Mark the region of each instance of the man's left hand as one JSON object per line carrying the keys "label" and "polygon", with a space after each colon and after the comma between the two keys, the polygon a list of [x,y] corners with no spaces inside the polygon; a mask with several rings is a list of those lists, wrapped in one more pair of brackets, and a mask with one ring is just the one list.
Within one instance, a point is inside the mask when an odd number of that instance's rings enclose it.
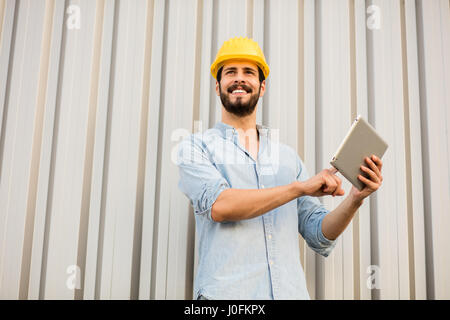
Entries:
{"label": "man's left hand", "polygon": [[365,187],[360,191],[352,185],[352,188],[350,194],[355,201],[361,201],[368,196],[377,190],[381,186],[383,179],[381,174],[382,166],[383,165],[381,159],[374,155],[372,155],[371,158],[367,157],[365,159],[367,166],[361,165],[361,171],[367,173],[370,179],[365,178],[363,175],[358,175],[358,179],[365,184]]}

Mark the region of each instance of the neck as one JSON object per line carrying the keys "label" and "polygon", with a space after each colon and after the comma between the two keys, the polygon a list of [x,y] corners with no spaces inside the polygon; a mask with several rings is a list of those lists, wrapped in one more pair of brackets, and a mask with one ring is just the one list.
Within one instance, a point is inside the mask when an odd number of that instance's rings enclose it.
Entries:
{"label": "neck", "polygon": [[[252,144],[254,140],[257,144],[259,141],[259,136],[258,132],[256,128],[256,107],[253,113],[247,116],[243,117],[238,117],[226,111],[224,107],[222,107],[222,122],[231,126],[235,128],[238,132],[239,137],[246,140],[249,139],[251,144]],[[247,143],[245,140],[244,144],[247,148]]]}
{"label": "neck", "polygon": [[222,107],[222,122],[229,125],[234,127],[236,129],[240,129],[244,131],[245,132],[250,129],[255,129],[256,131],[256,107],[253,113],[247,116],[243,117],[239,117],[228,112]]}

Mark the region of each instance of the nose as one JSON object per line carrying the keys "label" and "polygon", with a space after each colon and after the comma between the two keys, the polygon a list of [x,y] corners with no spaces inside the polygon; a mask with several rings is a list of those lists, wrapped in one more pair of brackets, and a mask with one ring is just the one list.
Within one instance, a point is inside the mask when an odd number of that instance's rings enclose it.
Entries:
{"label": "nose", "polygon": [[240,85],[238,86],[244,85],[246,86],[247,85],[246,81],[242,79],[243,80],[240,80],[236,79],[233,83],[233,85]]}
{"label": "nose", "polygon": [[234,83],[242,83],[242,84],[246,83],[245,76],[244,77],[244,72],[242,70],[238,70],[235,74],[235,75]]}

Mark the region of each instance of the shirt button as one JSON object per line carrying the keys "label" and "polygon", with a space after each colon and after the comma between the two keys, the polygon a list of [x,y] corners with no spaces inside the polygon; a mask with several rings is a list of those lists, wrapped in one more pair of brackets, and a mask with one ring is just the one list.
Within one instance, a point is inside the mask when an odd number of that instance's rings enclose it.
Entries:
{"label": "shirt button", "polygon": [[270,233],[268,236],[269,241],[270,240],[272,239],[272,235]]}
{"label": "shirt button", "polygon": [[272,266],[274,263],[274,261],[273,260],[269,260],[269,264]]}

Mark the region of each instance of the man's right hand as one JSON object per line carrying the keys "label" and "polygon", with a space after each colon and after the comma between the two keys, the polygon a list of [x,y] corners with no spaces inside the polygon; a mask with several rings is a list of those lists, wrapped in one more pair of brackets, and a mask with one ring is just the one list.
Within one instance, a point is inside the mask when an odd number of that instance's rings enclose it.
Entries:
{"label": "man's right hand", "polygon": [[325,169],[316,175],[309,179],[305,181],[299,181],[299,185],[300,191],[302,195],[307,195],[317,197],[328,195],[337,196],[341,196],[345,194],[345,191],[341,188],[342,182],[340,178],[335,175],[337,171],[334,167],[329,169]]}
{"label": "man's right hand", "polygon": [[326,169],[310,179],[305,181],[295,181],[287,185],[258,189],[239,189],[229,188],[222,191],[213,204],[211,208],[211,216],[212,220],[217,222],[236,221],[253,218],[261,215],[301,196],[307,195],[314,196],[334,195],[343,196],[345,191],[341,189],[341,180],[334,174],[338,171],[334,169]]}

